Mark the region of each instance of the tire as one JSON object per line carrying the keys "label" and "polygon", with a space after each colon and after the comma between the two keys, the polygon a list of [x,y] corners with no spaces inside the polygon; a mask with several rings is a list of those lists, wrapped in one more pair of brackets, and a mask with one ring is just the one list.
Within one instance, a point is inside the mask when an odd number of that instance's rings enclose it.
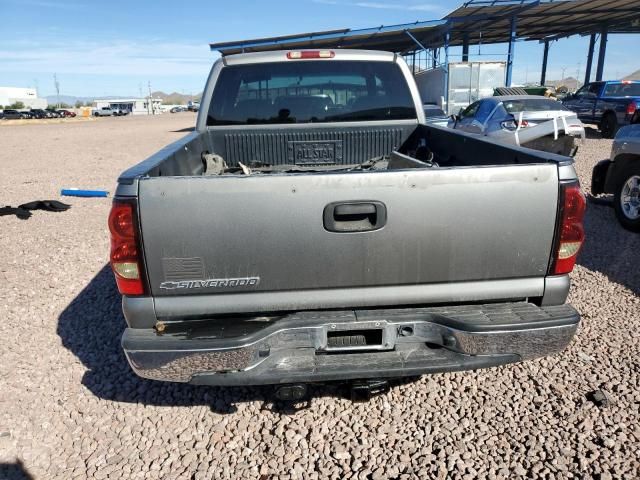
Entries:
{"label": "tire", "polygon": [[604,115],[600,125],[600,130],[603,138],[612,139],[614,138],[619,128],[616,115],[611,112],[609,112]]}
{"label": "tire", "polygon": [[96,112],[94,112],[93,115],[94,117],[98,117],[100,115]]}
{"label": "tire", "polygon": [[620,180],[616,186],[614,194],[614,207],[616,216],[621,225],[626,229],[635,232],[640,232],[640,160],[634,164],[629,164],[619,177]]}

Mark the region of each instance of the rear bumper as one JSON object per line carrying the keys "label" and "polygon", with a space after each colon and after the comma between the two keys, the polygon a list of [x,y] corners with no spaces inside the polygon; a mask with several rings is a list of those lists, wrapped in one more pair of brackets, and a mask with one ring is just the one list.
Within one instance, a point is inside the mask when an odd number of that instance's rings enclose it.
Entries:
{"label": "rear bumper", "polygon": [[[578,313],[569,305],[541,307],[524,302],[475,306],[336,312],[305,312],[286,316],[244,335],[217,339],[215,333],[195,336],[187,332],[159,335],[150,329],[126,329],[122,339],[122,346],[134,371],[142,377],[159,380],[215,385],[246,385],[309,382],[372,378],[394,377],[489,367],[557,353],[565,348],[575,333],[580,320]],[[363,329],[380,331],[382,340],[370,346],[339,348],[328,346],[328,332]]]}

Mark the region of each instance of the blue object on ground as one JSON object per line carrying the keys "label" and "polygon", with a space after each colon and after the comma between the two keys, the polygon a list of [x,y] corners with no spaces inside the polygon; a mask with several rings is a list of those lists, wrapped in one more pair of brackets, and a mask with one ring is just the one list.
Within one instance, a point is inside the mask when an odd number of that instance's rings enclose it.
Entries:
{"label": "blue object on ground", "polygon": [[108,191],[100,190],[87,190],[81,189],[72,188],[68,189],[61,189],[61,195],[65,196],[88,197],[108,197]]}

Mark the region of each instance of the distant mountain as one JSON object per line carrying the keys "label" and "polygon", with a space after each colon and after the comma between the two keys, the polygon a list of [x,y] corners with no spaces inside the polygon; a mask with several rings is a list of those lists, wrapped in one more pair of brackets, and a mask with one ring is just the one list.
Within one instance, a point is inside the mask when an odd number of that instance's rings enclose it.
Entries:
{"label": "distant mountain", "polygon": [[48,102],[49,105],[54,105],[58,102],[73,106],[74,106],[77,101],[79,101],[83,103],[87,102],[91,103],[94,99],[94,97],[80,97],[65,95],[60,95],[59,97],[56,95],[49,95],[44,97]]}
{"label": "distant mountain", "polygon": [[[105,96],[79,97],[67,95],[48,95],[44,97],[50,105],[54,105],[58,102],[73,106],[79,101],[83,104],[87,102],[91,103],[96,99],[103,99],[108,100],[126,98],[138,98],[140,95],[123,95],[117,96],[109,95]],[[161,91],[152,92],[153,98],[161,98],[164,104],[173,105],[171,104],[182,105],[186,105],[191,100],[197,101],[201,98],[202,94],[200,93],[194,96],[181,94],[176,92],[173,92],[169,94]]]}
{"label": "distant mountain", "polygon": [[[576,90],[580,86],[582,86],[582,81],[578,82],[575,78],[571,76],[561,80],[555,80],[547,81],[546,84],[550,86],[555,86],[557,87],[565,85],[570,90]],[[632,73],[622,78],[622,80],[640,80],[640,70],[637,70]]]}
{"label": "distant mountain", "polygon": [[96,99],[105,99],[132,98],[131,96],[106,96],[84,97],[80,97],[65,95],[60,95],[59,97],[56,95],[48,95],[43,98],[47,99],[49,105],[54,105],[58,102],[73,106],[79,101],[84,104],[88,102],[90,104]]}
{"label": "distant mountain", "polygon": [[550,80],[545,82],[547,86],[553,86],[558,87],[563,86],[567,87],[571,91],[578,89],[578,84],[583,82],[580,82],[575,78],[571,76],[560,80]]}
{"label": "distant mountain", "polygon": [[622,78],[624,79],[621,80],[640,80],[640,70],[637,70],[632,73]]}
{"label": "distant mountain", "polygon": [[197,101],[201,98],[202,94],[200,93],[196,95],[187,95],[176,92],[173,92],[168,94],[162,91],[156,91],[151,93],[154,98],[161,98],[164,104],[171,105],[184,105],[191,101]]}

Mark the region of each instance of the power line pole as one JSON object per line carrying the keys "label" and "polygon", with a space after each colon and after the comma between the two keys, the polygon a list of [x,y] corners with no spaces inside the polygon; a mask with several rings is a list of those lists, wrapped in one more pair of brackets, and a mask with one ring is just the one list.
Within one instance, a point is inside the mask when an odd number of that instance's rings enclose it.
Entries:
{"label": "power line pole", "polygon": [[55,88],[57,97],[57,108],[60,108],[60,86],[59,82],[57,78],[57,74],[55,73],[53,74],[54,84]]}
{"label": "power line pole", "polygon": [[150,81],[148,81],[148,91],[149,95],[148,100],[148,106],[150,114],[155,114],[152,103],[152,99],[151,86]]}
{"label": "power line pole", "polygon": [[581,62],[579,62],[578,65],[577,69],[576,82],[576,90],[580,88],[580,78]]}

